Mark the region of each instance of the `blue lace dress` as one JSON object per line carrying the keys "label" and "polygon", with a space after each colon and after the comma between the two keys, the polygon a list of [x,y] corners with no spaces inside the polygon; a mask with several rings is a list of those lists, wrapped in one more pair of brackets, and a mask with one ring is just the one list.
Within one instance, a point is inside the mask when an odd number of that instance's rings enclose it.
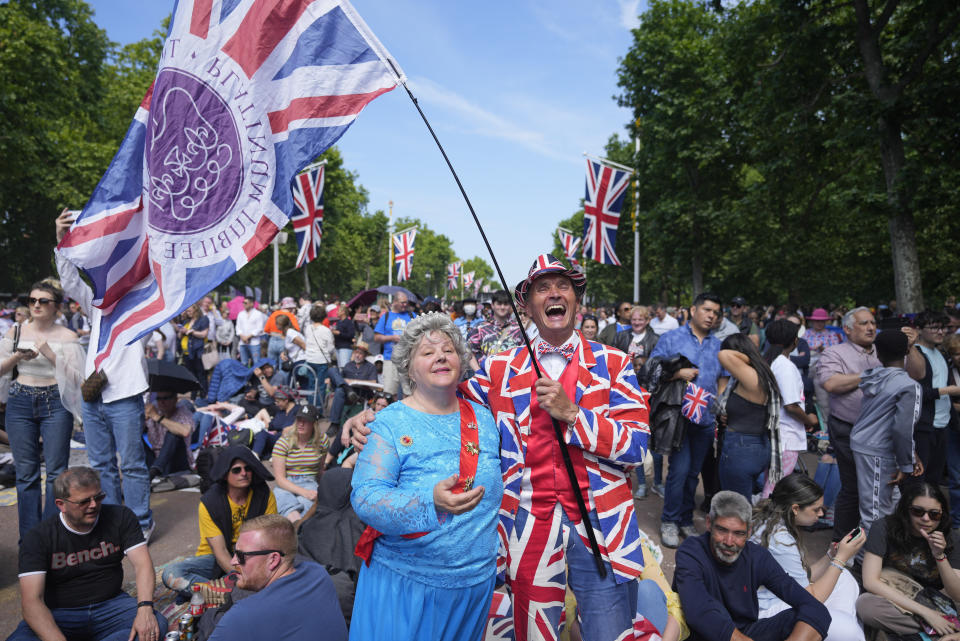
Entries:
{"label": "blue lace dress", "polygon": [[[384,534],[374,544],[370,565],[361,569],[351,624],[350,639],[478,639],[482,636],[495,579],[497,546],[496,523],[502,492],[498,430],[489,409],[472,403],[477,418],[480,449],[475,485],[486,488],[482,500],[473,510],[457,515],[438,513],[433,501],[433,488],[438,482],[459,472],[460,414],[427,415],[398,402],[381,411],[370,425],[372,431],[353,473],[351,502],[360,519]],[[409,540],[401,535],[426,531],[427,535]]]}

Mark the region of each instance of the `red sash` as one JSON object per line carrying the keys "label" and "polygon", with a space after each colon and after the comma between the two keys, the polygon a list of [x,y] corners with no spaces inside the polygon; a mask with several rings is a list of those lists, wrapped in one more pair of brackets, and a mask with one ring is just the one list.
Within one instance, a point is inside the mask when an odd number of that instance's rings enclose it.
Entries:
{"label": "red sash", "polygon": [[[470,490],[474,484],[480,450],[478,425],[474,410],[470,403],[462,398],[458,398],[460,417],[460,435],[459,470],[457,482],[451,492],[457,494]],[[375,540],[383,534],[372,527],[367,526],[359,539],[354,551],[355,555],[364,560],[369,565]],[[418,532],[401,535],[405,538],[413,539],[425,536],[429,532]]]}

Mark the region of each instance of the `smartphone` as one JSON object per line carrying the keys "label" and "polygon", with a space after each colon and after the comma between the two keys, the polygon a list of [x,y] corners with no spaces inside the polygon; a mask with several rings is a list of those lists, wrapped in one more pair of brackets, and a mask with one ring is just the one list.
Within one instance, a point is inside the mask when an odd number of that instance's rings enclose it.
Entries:
{"label": "smartphone", "polygon": [[861,536],[862,532],[862,528],[859,526],[852,530],[847,539],[849,542]]}

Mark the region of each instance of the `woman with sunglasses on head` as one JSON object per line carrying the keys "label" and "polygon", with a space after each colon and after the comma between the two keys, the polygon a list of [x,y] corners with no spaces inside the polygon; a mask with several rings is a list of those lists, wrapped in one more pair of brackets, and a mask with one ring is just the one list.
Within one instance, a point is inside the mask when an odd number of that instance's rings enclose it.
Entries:
{"label": "woman with sunglasses on head", "polygon": [[748,336],[738,333],[725,337],[718,354],[719,363],[732,375],[730,381],[716,401],[716,414],[724,420],[726,425],[718,466],[720,489],[738,492],[750,502],[759,489],[759,482],[765,471],[768,478],[781,479],[781,451],[778,428],[780,408],[780,392],[774,374]]}
{"label": "woman with sunglasses on head", "polygon": [[[43,519],[57,514],[53,486],[55,479],[68,466],[74,417],[80,415],[82,401],[80,392],[85,354],[74,331],[55,323],[57,308],[63,297],[62,291],[52,283],[42,282],[33,285],[28,299],[30,319],[14,326],[0,342],[0,375],[12,377],[6,412],[6,428],[15,460],[19,530],[21,537]],[[43,501],[40,477],[41,459],[46,469],[46,496]]]}
{"label": "woman with sunglasses on head", "polygon": [[393,361],[403,384],[412,386],[412,394],[382,410],[368,426],[372,429],[353,473],[351,502],[359,518],[369,525],[357,547],[357,555],[368,562],[361,567],[351,622],[351,640],[426,639],[433,641],[482,639],[494,587],[497,561],[497,514],[503,490],[500,469],[499,431],[488,408],[457,398],[457,388],[472,354],[460,332],[446,314],[435,312],[422,315],[409,322],[393,348]]}
{"label": "woman with sunglasses on head", "polygon": [[275,478],[246,446],[233,444],[222,450],[213,466],[210,476],[217,481],[202,495],[198,511],[200,541],[195,556],[171,565],[162,572],[162,581],[166,587],[177,592],[184,599],[190,599],[192,584],[216,579],[232,571],[232,557],[242,523],[257,516],[277,513],[276,500],[267,482]]}
{"label": "woman with sunglasses on head", "polygon": [[[823,512],[823,489],[804,474],[789,474],[776,483],[770,498],[761,501],[754,510],[752,525],[752,541],[768,549],[774,558],[790,576],[827,607],[832,619],[826,639],[830,641],[864,641],[864,632],[857,620],[856,605],[859,588],[855,579],[843,566],[854,557],[866,541],[866,536],[859,529],[850,533],[818,559],[807,555],[800,528],[815,524]],[[759,619],[769,618],[790,607],[764,587],[758,591]]]}
{"label": "woman with sunglasses on head", "polygon": [[[901,498],[893,514],[873,523],[868,534],[862,568],[862,581],[865,592],[857,600],[857,612],[864,625],[882,630],[888,634],[919,639],[921,631],[942,641],[956,641],[960,639],[955,612],[944,611],[937,607],[937,600],[960,602],[960,547],[951,529],[947,502],[939,487],[922,481],[903,488]],[[952,622],[944,614],[953,614]]]}

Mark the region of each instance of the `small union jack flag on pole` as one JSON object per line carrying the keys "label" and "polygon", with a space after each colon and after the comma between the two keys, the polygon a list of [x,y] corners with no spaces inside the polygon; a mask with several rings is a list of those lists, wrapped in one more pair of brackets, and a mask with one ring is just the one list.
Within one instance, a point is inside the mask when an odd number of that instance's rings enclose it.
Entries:
{"label": "small union jack flag on pole", "polygon": [[297,269],[315,259],[318,253],[323,233],[323,190],[326,160],[308,167],[294,178],[292,188],[294,203],[297,211],[290,217],[296,237],[298,248]]}
{"label": "small union jack flag on pole", "polygon": [[467,288],[471,287],[474,283],[475,271],[465,272],[463,275],[463,287]]}
{"label": "small union jack flag on pole", "polygon": [[584,256],[604,264],[622,265],[614,252],[617,229],[621,210],[632,171],[625,168],[619,169],[587,157],[586,189],[584,207],[584,224],[583,247]]}
{"label": "small union jack flag on pole", "polygon": [[456,262],[447,265],[447,279],[448,289],[453,290],[457,289],[459,285],[459,281],[461,273],[462,262]]}
{"label": "small union jack flag on pole", "polygon": [[394,260],[397,266],[397,282],[408,280],[412,272],[412,261],[414,253],[414,245],[417,232],[417,228],[415,227],[398,233],[393,236],[394,254]]}
{"label": "small union jack flag on pole", "polygon": [[714,396],[709,392],[694,383],[688,383],[681,405],[681,414],[689,420],[699,424],[703,417],[704,412],[712,401]]}
{"label": "small union jack flag on pole", "polygon": [[557,234],[566,258],[573,265],[579,265],[577,253],[580,248],[581,238],[576,236],[569,230],[562,228],[557,228]]}

